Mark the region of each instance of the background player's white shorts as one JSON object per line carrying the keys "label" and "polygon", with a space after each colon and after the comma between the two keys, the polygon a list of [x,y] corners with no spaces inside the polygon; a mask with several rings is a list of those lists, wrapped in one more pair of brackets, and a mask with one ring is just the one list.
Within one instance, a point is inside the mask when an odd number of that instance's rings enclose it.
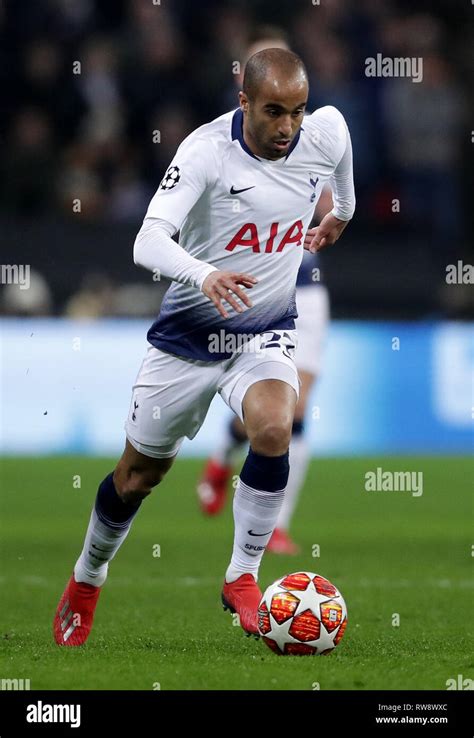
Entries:
{"label": "background player's white shorts", "polygon": [[320,373],[324,341],[329,321],[330,313],[328,289],[321,285],[296,287],[296,298],[298,317],[295,322],[298,335],[298,345],[295,358],[295,363],[298,369],[306,371],[316,375]]}
{"label": "background player's white shorts", "polygon": [[231,358],[216,362],[204,362],[179,357],[149,346],[133,388],[130,408],[125,427],[127,438],[136,450],[148,456],[159,458],[175,456],[185,436],[191,439],[197,434],[204,420],[213,397],[219,393],[228,406],[242,419],[242,402],[248,388],[254,383],[264,379],[279,379],[291,385],[299,396],[299,382],[294,360],[297,343],[297,330],[277,330],[260,334],[246,344],[242,350],[233,354]]}

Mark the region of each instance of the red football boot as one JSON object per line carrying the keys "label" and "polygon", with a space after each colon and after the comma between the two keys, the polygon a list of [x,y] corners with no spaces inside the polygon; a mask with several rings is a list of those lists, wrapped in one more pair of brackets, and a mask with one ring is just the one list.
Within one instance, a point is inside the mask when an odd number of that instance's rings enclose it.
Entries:
{"label": "red football boot", "polygon": [[76,582],[73,574],[70,579],[57,607],[53,623],[54,638],[57,644],[63,646],[79,646],[85,643],[91,631],[94,615],[101,588],[82,582]]}
{"label": "red football boot", "polygon": [[290,537],[284,529],[275,528],[266,548],[266,551],[270,551],[277,554],[296,555],[300,552],[300,548]]}
{"label": "red football boot", "polygon": [[246,631],[248,635],[254,635],[259,638],[258,624],[258,607],[262,597],[262,593],[254,578],[249,572],[240,576],[238,579],[231,583],[224,582],[221,598],[224,609],[239,615],[240,623],[241,627]]}
{"label": "red football boot", "polygon": [[231,466],[222,466],[212,459],[208,459],[200,482],[197,487],[197,492],[201,509],[204,514],[211,516],[220,513],[225,504],[226,500],[227,485],[232,475],[233,470]]}

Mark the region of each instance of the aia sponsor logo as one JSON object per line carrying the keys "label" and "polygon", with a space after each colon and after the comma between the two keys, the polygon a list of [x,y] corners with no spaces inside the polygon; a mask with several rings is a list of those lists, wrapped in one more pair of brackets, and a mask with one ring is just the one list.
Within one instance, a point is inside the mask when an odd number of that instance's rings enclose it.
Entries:
{"label": "aia sponsor logo", "polygon": [[226,250],[232,251],[237,247],[244,247],[251,248],[254,253],[274,253],[281,252],[287,245],[292,244],[299,246],[304,238],[303,227],[303,221],[297,220],[283,233],[279,232],[280,223],[272,223],[268,234],[259,234],[256,223],[246,223],[241,227],[225,247]]}

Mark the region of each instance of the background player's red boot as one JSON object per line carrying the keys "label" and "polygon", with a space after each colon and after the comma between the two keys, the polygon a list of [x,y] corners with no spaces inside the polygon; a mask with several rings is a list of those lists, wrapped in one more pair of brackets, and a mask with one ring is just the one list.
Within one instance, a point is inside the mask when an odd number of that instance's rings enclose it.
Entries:
{"label": "background player's red boot", "polygon": [[275,553],[280,554],[295,555],[300,553],[300,548],[290,537],[284,529],[275,528],[271,537],[267,545],[266,550]]}
{"label": "background player's red boot", "polygon": [[257,613],[262,594],[254,578],[251,574],[242,574],[235,582],[228,583],[224,581],[224,585],[221,597],[224,610],[228,610],[239,615],[241,627],[249,634],[255,635],[259,638],[259,633],[257,625],[258,621],[258,617]]}
{"label": "background player's red boot", "polygon": [[197,487],[197,492],[201,509],[203,513],[210,516],[218,514],[225,505],[226,499],[227,486],[233,471],[231,466],[223,466],[212,459],[208,459],[202,477]]}
{"label": "background player's red boot", "polygon": [[54,638],[57,644],[63,646],[79,646],[85,643],[91,631],[95,609],[102,588],[81,582],[76,582],[73,574],[70,579],[57,607],[53,623]]}

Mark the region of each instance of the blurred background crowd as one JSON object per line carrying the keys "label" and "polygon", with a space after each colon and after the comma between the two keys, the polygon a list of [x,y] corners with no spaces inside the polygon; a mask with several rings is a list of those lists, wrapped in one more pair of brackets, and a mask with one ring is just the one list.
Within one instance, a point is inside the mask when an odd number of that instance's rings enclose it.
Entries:
{"label": "blurred background crowd", "polygon": [[[435,314],[462,316],[471,310],[464,287],[449,291],[443,281],[446,264],[466,257],[473,218],[469,197],[473,177],[467,160],[472,149],[472,110],[467,96],[473,81],[471,63],[474,38],[468,24],[473,8],[442,0],[407,2],[390,0],[218,0],[23,0],[0,6],[1,141],[0,216],[7,256],[3,262],[32,264],[31,289],[3,286],[0,310],[9,314],[138,315],[155,313],[157,286],[132,265],[131,246],[148,204],[179,143],[192,129],[237,106],[236,62],[244,60],[248,45],[263,34],[281,34],[307,64],[311,84],[309,110],[328,104],[338,106],[348,122],[353,141],[358,209],[338,256],[325,259],[336,314],[415,316]],[[365,76],[365,59],[378,56],[423,58],[423,82],[402,78]]]}

